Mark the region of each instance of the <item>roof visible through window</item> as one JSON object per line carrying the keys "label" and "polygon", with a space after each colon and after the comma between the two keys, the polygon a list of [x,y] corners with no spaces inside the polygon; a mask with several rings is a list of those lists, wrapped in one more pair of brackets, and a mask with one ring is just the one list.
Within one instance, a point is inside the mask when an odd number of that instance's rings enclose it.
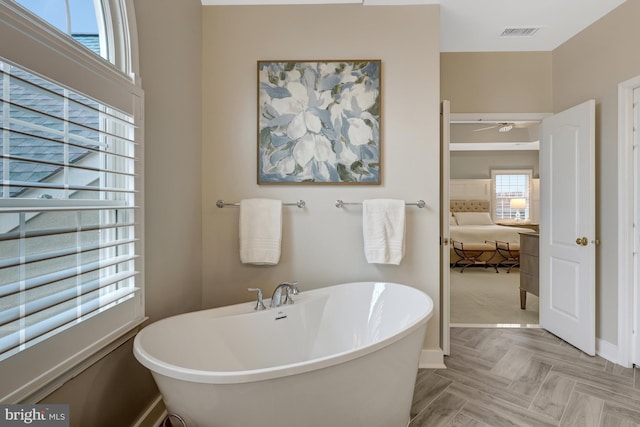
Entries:
{"label": "roof visible through window", "polygon": [[52,25],[60,31],[70,36],[81,44],[101,57],[100,47],[98,21],[99,23],[99,16],[96,12],[93,0],[51,0],[44,2],[40,0],[13,0]]}

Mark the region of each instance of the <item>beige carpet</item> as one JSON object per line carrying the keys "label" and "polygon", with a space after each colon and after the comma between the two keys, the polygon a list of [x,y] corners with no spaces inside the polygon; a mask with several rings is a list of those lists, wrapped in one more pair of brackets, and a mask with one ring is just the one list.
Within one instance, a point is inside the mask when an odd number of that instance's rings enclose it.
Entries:
{"label": "beige carpet", "polygon": [[539,324],[538,297],[527,293],[527,305],[526,310],[520,310],[519,293],[519,269],[514,269],[508,274],[502,268],[497,275],[493,269],[471,267],[460,273],[459,268],[450,270],[451,324],[481,324],[485,325],[504,324]]}

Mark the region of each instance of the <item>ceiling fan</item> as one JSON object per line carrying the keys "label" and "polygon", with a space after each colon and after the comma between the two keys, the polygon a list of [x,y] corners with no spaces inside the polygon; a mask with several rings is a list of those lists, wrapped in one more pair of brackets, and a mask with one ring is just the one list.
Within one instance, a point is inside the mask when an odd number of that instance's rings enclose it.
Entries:
{"label": "ceiling fan", "polygon": [[498,132],[504,133],[512,130],[515,128],[525,128],[533,125],[538,122],[498,122],[494,124],[494,125],[478,129],[474,129],[473,132],[483,131],[491,129],[498,128]]}

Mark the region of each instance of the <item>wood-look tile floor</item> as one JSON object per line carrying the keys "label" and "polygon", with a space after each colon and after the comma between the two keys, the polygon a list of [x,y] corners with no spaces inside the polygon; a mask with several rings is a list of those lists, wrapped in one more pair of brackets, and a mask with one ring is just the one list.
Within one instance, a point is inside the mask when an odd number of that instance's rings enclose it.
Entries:
{"label": "wood-look tile floor", "polygon": [[640,369],[626,368],[611,363],[599,357],[590,357],[542,329],[501,329],[451,328],[451,355],[445,358],[446,369],[421,369],[418,373],[409,427],[470,426],[573,426],[586,427],[593,426],[614,427],[640,426]]}

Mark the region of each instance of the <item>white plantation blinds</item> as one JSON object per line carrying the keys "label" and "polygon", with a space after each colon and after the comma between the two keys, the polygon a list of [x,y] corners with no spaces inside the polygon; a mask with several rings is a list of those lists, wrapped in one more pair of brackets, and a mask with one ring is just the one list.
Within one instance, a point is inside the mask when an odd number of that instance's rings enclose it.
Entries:
{"label": "white plantation blinds", "polygon": [[0,362],[69,328],[130,300],[136,294],[136,262],[138,255],[136,192],[136,150],[134,118],[4,61],[0,61]]}
{"label": "white plantation blinds", "polygon": [[512,199],[525,199],[525,207],[519,211],[522,219],[529,218],[530,203],[531,171],[509,171],[507,172],[493,172],[493,177],[495,189],[495,215],[496,219],[514,219],[517,215],[517,209],[512,208],[511,203]]}

